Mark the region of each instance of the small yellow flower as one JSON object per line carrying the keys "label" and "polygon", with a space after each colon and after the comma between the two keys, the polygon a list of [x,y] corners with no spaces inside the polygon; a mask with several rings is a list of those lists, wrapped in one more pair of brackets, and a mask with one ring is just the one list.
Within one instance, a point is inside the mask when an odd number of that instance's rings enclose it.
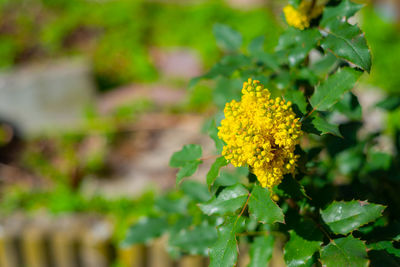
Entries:
{"label": "small yellow flower", "polygon": [[284,174],[294,174],[297,160],[299,156],[294,154],[295,146],[299,143],[299,139],[302,134],[299,118],[296,118],[291,106],[291,101],[287,102],[279,97],[275,99],[270,99],[270,92],[256,80],[249,79],[248,82],[243,83],[242,96],[240,103],[234,100],[226,104],[224,111],[225,117],[222,121],[219,129],[218,136],[226,143],[221,154],[236,167],[243,166],[250,166],[251,171],[255,174],[263,187],[271,187],[280,183]]}
{"label": "small yellow flower", "polygon": [[310,26],[310,21],[314,18],[318,17],[322,13],[323,9],[323,5],[318,5],[309,0],[303,0],[297,9],[291,5],[287,5],[283,10],[286,20],[289,25],[302,30]]}

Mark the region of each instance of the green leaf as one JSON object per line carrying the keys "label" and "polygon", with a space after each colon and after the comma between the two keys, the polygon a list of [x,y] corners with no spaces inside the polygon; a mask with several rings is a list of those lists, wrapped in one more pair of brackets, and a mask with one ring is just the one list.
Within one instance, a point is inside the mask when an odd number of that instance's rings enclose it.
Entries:
{"label": "green leaf", "polygon": [[270,224],[277,222],[284,223],[284,217],[283,212],[279,206],[270,198],[270,193],[267,189],[262,187],[258,185],[254,185],[249,201],[248,206],[249,204],[249,212],[251,216],[255,218],[258,222]]}
{"label": "green leaf", "polygon": [[217,128],[215,120],[213,119],[211,122],[209,127],[207,131],[209,136],[214,141],[216,149],[219,155],[220,154],[221,154],[224,144],[224,143],[218,136],[218,128]]}
{"label": "green leaf", "polygon": [[192,229],[184,229],[174,235],[170,237],[170,245],[178,247],[183,251],[193,255],[207,255],[209,249],[217,240],[217,231],[215,227],[207,225],[201,225],[195,227]]}
{"label": "green leaf", "polygon": [[195,181],[187,180],[189,181],[185,181],[181,184],[181,188],[185,194],[195,201],[203,202],[208,201],[211,197],[210,193],[208,190],[207,186],[202,183]]}
{"label": "green leaf", "polygon": [[371,149],[371,150],[368,151],[368,154],[367,163],[365,167],[367,171],[381,171],[388,170],[390,167],[392,161],[392,157],[388,154],[383,152],[375,151]]}
{"label": "green leaf", "polygon": [[[286,244],[284,250],[284,258],[287,266],[290,267],[305,266],[308,261],[312,258],[314,253],[319,250],[322,243],[322,236],[320,235],[316,238],[309,240],[296,233],[296,231],[293,230],[289,231],[290,236],[290,240]],[[315,232],[317,228],[314,224],[313,227],[308,230],[311,232]]]}
{"label": "green leaf", "polygon": [[331,22],[333,20],[340,20],[343,18],[347,19],[346,20],[352,16],[364,6],[362,4],[358,4],[348,0],[343,0],[339,5],[332,7],[325,7],[324,10],[322,19],[320,23],[321,26],[325,26]]}
{"label": "green leaf", "polygon": [[400,107],[400,96],[390,96],[376,104],[376,106],[382,109],[389,110],[387,111],[392,111]]}
{"label": "green leaf", "polygon": [[381,242],[374,243],[367,245],[368,249],[373,250],[384,250],[393,255],[397,257],[400,257],[400,249],[394,247],[392,242],[390,241],[379,241]]}
{"label": "green leaf", "polygon": [[362,241],[357,239],[350,235],[346,237],[333,240],[326,246],[322,248],[321,253],[321,261],[323,266],[332,267],[361,267],[368,266],[368,260],[367,256],[366,247]]}
{"label": "green leaf", "polygon": [[251,54],[249,55],[254,55],[256,54],[264,51],[264,46],[265,36],[259,36],[252,40],[248,46],[248,52]]}
{"label": "green leaf", "polygon": [[125,247],[130,246],[134,244],[141,243],[145,243],[151,240],[160,236],[166,230],[168,226],[167,222],[165,218],[146,218],[141,220],[136,224],[132,225],[128,230],[125,240],[122,242],[121,246]]}
{"label": "green leaf", "polygon": [[174,153],[171,158],[170,161],[169,165],[172,167],[182,167],[186,165],[188,161],[189,162],[198,160],[202,155],[202,148],[198,145],[192,144],[188,144],[190,145],[186,145],[179,151]]}
{"label": "green leaf", "polygon": [[263,64],[267,67],[275,71],[279,70],[280,67],[278,62],[274,56],[274,55],[264,52],[258,52],[253,55],[253,57],[257,59],[257,61]]}
{"label": "green leaf", "polygon": [[338,63],[336,56],[329,52],[328,53],[324,55],[321,59],[317,61],[312,63],[310,67],[311,71],[320,78],[322,78],[326,76],[335,69]]}
{"label": "green leaf", "polygon": [[339,137],[343,137],[342,136],[339,130],[338,125],[331,124],[326,121],[326,120],[319,116],[315,116],[313,122],[315,128],[323,134],[327,134],[329,133]]}
{"label": "green leaf", "polygon": [[299,30],[290,28],[285,33],[281,35],[278,45],[275,50],[285,51],[290,65],[294,66],[302,62],[306,58],[308,54],[316,45],[321,38],[322,37],[319,31],[316,29]]}
{"label": "green leaf", "polygon": [[364,36],[362,32],[358,26],[349,24],[350,23],[334,20],[327,24],[326,28],[322,29],[322,33],[326,36],[321,40],[321,46],[324,50],[332,52],[336,57],[344,59],[369,72],[371,68],[371,54]]}
{"label": "green leaf", "polygon": [[274,243],[275,241],[272,235],[264,235],[262,236],[256,237],[252,243],[251,242],[249,254],[250,254],[250,263],[247,267],[253,267],[268,266],[269,261],[271,260],[274,247]]}
{"label": "green leaf", "polygon": [[335,110],[343,114],[348,118],[352,120],[361,120],[362,118],[362,110],[361,105],[360,105],[356,96],[350,92],[349,92],[344,95],[343,99],[338,102],[334,105],[333,110]]}
{"label": "green leaf", "polygon": [[162,211],[163,211],[167,213],[183,213],[186,211],[187,207],[187,202],[189,202],[185,199],[183,199],[173,198],[167,195],[168,196],[162,196],[155,201],[155,207]]}
{"label": "green leaf", "polygon": [[294,110],[298,109],[302,114],[306,114],[307,110],[307,102],[304,95],[301,91],[295,90],[287,90],[284,96],[285,100],[290,101],[294,104],[293,107]]}
{"label": "green leaf", "polygon": [[218,230],[218,238],[216,243],[211,247],[210,252],[210,267],[230,267],[235,266],[237,259],[238,251],[236,237],[236,233],[239,231],[243,224],[244,220],[242,217],[234,217],[225,225],[221,226]]}
{"label": "green leaf", "polygon": [[344,93],[352,89],[359,78],[361,76],[362,72],[356,70],[348,67],[346,67],[339,70],[323,82],[316,88],[314,93],[310,100],[310,102],[314,109],[322,111],[328,110],[331,107],[341,98]]}
{"label": "green leaf", "polygon": [[241,184],[237,184],[226,188],[216,197],[205,203],[199,205],[201,210],[207,215],[233,213],[244,205],[248,196],[248,192],[246,188]]}
{"label": "green leaf", "polygon": [[349,175],[358,171],[359,171],[364,161],[364,157],[362,149],[363,149],[363,146],[357,146],[350,148],[343,151],[337,154],[336,159],[338,168],[341,173],[345,175]]}
{"label": "green leaf", "polygon": [[302,124],[302,130],[308,133],[312,133],[317,135],[332,134],[339,137],[343,137],[342,136],[339,130],[338,125],[331,124],[328,122],[323,118],[318,115],[312,115],[314,116],[310,116],[303,121]]}
{"label": "green leaf", "polygon": [[274,192],[280,196],[283,197],[287,198],[291,198],[297,200],[301,199],[305,197],[310,198],[306,193],[304,188],[296,179],[291,176],[293,175],[285,175],[284,179],[282,181],[278,186],[273,188]]}
{"label": "green leaf", "polygon": [[335,234],[347,234],[355,230],[361,226],[375,220],[381,216],[385,206],[379,205],[357,200],[359,201],[355,201],[345,202],[344,201],[338,202],[334,202],[327,207],[326,209],[321,211],[322,218],[323,220]]}
{"label": "green leaf", "polygon": [[220,169],[228,164],[228,162],[223,155],[220,158],[219,156],[211,166],[209,171],[207,174],[207,179],[206,179],[208,187],[212,186],[215,180],[219,173],[219,171]]}
{"label": "green leaf", "polygon": [[242,44],[242,38],[241,34],[234,30],[230,27],[226,25],[216,23],[213,27],[213,33],[216,39],[217,43],[217,44],[221,49],[230,51],[234,51],[239,49]]}
{"label": "green leaf", "polygon": [[196,161],[192,161],[187,163],[181,168],[177,174],[177,176],[176,183],[179,184],[182,180],[183,178],[192,176],[196,171],[201,161],[197,160]]}
{"label": "green leaf", "polygon": [[171,158],[169,165],[172,167],[181,167],[177,175],[176,183],[179,184],[183,178],[193,175],[196,171],[199,165],[202,161],[198,159],[202,156],[202,150],[199,145],[189,144],[191,145],[186,145],[179,151],[174,153]]}

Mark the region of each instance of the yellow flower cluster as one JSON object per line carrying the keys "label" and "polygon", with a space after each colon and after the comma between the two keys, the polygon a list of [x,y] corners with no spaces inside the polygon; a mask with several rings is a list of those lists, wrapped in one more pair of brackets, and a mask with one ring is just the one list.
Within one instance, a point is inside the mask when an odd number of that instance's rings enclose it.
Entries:
{"label": "yellow flower cluster", "polygon": [[250,79],[243,83],[242,96],[240,103],[234,100],[226,104],[224,111],[225,117],[222,121],[219,129],[218,136],[226,143],[221,154],[236,167],[248,165],[263,187],[271,187],[280,183],[284,174],[295,173],[296,162],[299,156],[294,154],[295,146],[299,143],[299,139],[302,134],[299,118],[295,118],[290,101],[286,102],[282,98],[270,99],[270,92],[261,85],[259,81]]}
{"label": "yellow flower cluster", "polygon": [[309,0],[303,0],[297,9],[291,5],[287,5],[283,10],[286,20],[289,25],[302,30],[310,26],[310,21],[314,18],[318,17],[322,13],[323,9],[323,5],[318,5],[314,4]]}

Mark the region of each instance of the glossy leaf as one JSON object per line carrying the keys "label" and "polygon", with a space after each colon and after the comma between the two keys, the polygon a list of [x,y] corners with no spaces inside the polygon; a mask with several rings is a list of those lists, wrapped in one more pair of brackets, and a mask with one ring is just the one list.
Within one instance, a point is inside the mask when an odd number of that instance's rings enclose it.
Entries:
{"label": "glossy leaf", "polygon": [[312,115],[314,116],[310,116],[303,121],[302,126],[303,131],[307,132],[308,133],[312,133],[317,135],[332,134],[339,137],[342,137],[341,133],[340,133],[338,125],[335,125],[328,122],[323,118],[318,115]]}
{"label": "glossy leaf", "polygon": [[[290,236],[290,240],[286,244],[284,250],[284,258],[287,266],[292,267],[305,266],[308,261],[312,258],[314,253],[319,250],[322,243],[322,237],[319,232],[319,234],[317,238],[311,240],[307,240],[307,239],[298,234],[293,230],[289,231]],[[315,225],[313,225],[314,228],[309,229],[309,232],[318,231]]]}
{"label": "glossy leaf", "polygon": [[207,184],[209,187],[212,186],[215,180],[219,173],[219,171],[220,169],[228,164],[228,162],[223,155],[220,158],[219,156],[211,166],[206,178]]}
{"label": "glossy leaf", "polygon": [[368,262],[366,248],[365,244],[360,240],[357,239],[350,235],[346,237],[333,240],[326,246],[322,248],[321,252],[321,261],[323,266],[330,267],[361,267],[368,266]]}
{"label": "glossy leaf", "polygon": [[349,0],[343,0],[339,5],[331,7],[325,7],[324,10],[322,19],[320,23],[321,26],[325,26],[329,24],[331,21],[336,20],[340,20],[343,18],[347,19],[352,16],[363,7],[363,6],[364,5],[355,3]]}
{"label": "glossy leaf", "polygon": [[346,22],[343,22],[338,20],[334,20],[327,25],[322,31],[325,36],[321,42],[321,47],[325,50],[331,52],[338,57],[348,61],[365,70],[369,72],[371,68],[371,56],[370,51],[366,42],[365,37],[360,29],[357,25],[352,25]]}
{"label": "glossy leaf", "polygon": [[284,223],[284,216],[281,208],[271,199],[269,190],[258,185],[254,185],[248,204],[249,208],[249,214],[253,217],[258,221],[262,223],[266,223],[271,224],[277,222]]}
{"label": "glossy leaf", "polygon": [[213,33],[216,39],[217,43],[218,46],[224,50],[232,51],[237,50],[239,49],[242,44],[242,37],[240,33],[234,30],[230,27],[226,25],[220,24],[215,24],[213,28]]}
{"label": "glossy leaf", "polygon": [[330,108],[342,97],[344,93],[352,89],[359,78],[361,76],[362,72],[356,70],[348,67],[344,67],[346,68],[339,69],[335,74],[331,76],[323,82],[316,88],[314,93],[312,97],[310,98],[310,102],[314,109],[322,111],[328,110]]}
{"label": "glossy leaf", "polygon": [[321,35],[319,31],[315,29],[302,30],[292,29],[288,29],[285,33],[281,35],[278,45],[276,49],[287,52],[287,57],[290,65],[293,66],[297,65],[305,59],[310,51],[314,48],[320,39]]}
{"label": "glossy leaf", "polygon": [[253,243],[250,246],[250,252],[249,250],[250,258],[250,262],[248,266],[249,267],[255,267],[268,266],[269,261],[271,260],[274,247],[274,243],[275,241],[272,235],[263,235],[255,238]]}
{"label": "glossy leaf", "polygon": [[210,252],[210,267],[230,267],[235,266],[237,259],[238,251],[236,238],[236,234],[242,226],[244,219],[242,218],[233,217],[228,223],[222,226],[218,230],[218,238],[216,243],[211,247]]}
{"label": "glossy leaf", "polygon": [[326,209],[321,211],[321,215],[323,220],[335,234],[347,234],[355,230],[361,226],[375,220],[381,216],[383,211],[385,208],[384,206],[375,204],[369,203],[365,201],[354,201],[346,202],[343,201],[339,202],[334,202],[327,207]]}
{"label": "glossy leaf", "polygon": [[223,190],[221,192],[218,196],[203,204],[200,204],[200,208],[206,215],[232,213],[234,212],[243,206],[248,196],[248,192],[246,188],[241,184],[237,184],[226,188]]}
{"label": "glossy leaf", "polygon": [[151,240],[160,236],[167,229],[168,225],[166,219],[162,218],[145,218],[141,220],[136,224],[132,225],[128,230],[126,237],[122,243],[124,247],[139,243],[145,243]]}

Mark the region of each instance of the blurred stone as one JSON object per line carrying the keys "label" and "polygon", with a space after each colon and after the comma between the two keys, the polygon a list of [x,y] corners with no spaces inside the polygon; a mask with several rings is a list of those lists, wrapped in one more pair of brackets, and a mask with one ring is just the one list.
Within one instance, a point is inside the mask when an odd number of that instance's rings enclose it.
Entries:
{"label": "blurred stone", "polygon": [[[131,130],[133,135],[127,137],[126,141],[121,143],[113,152],[110,164],[118,167],[117,172],[109,179],[85,179],[82,186],[82,189],[85,195],[91,195],[99,193],[111,198],[122,196],[138,196],[148,189],[167,189],[175,186],[175,177],[178,170],[174,168],[169,167],[169,161],[172,154],[181,149],[184,144],[198,144],[202,146],[203,150],[203,157],[207,157],[214,154],[214,144],[212,140],[205,135],[200,133],[204,121],[204,117],[197,115],[171,115],[159,113],[151,113],[143,115]],[[197,172],[189,179],[197,179],[204,182],[208,170],[214,159],[211,157],[201,164]]]}
{"label": "blurred stone", "polygon": [[89,62],[83,59],[70,59],[66,60],[54,61],[22,67],[0,74],[0,117],[13,122],[21,130],[24,135],[29,136],[38,134],[43,132],[52,131],[59,129],[74,128],[81,122],[83,109],[89,104],[93,103],[95,87],[92,78]]}
{"label": "blurred stone", "polygon": [[383,129],[385,121],[385,112],[374,105],[384,98],[384,94],[383,91],[376,88],[362,88],[357,88],[353,92],[357,97],[362,108],[363,126],[363,133],[369,133],[381,130]]}
{"label": "blurred stone", "polygon": [[270,2],[271,0],[268,1],[264,0],[226,0],[227,3],[231,6],[235,8],[246,9],[251,9],[265,6],[267,2]]}
{"label": "blurred stone", "polygon": [[178,78],[182,78],[188,80],[196,76],[202,75],[202,65],[199,57],[195,51],[185,48],[176,48],[165,50],[159,48],[155,48],[151,50],[151,55],[154,61],[156,66],[161,74],[167,77]]}
{"label": "blurred stone", "polygon": [[135,101],[144,100],[148,100],[158,107],[165,107],[175,105],[181,102],[185,99],[186,95],[186,91],[181,89],[168,87],[160,84],[144,85],[136,84],[117,88],[108,93],[106,93],[99,97],[97,101],[97,105],[100,113],[107,113],[111,112],[122,105],[131,104]]}

